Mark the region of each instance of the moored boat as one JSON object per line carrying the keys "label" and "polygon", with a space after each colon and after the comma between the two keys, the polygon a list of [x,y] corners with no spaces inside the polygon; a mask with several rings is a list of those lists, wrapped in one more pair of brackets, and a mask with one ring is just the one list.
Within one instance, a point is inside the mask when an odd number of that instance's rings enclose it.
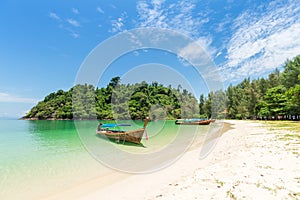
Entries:
{"label": "moored boat", "polygon": [[213,120],[205,119],[177,119],[175,122],[175,124],[180,125],[209,125],[212,121]]}
{"label": "moored boat", "polygon": [[147,123],[148,125],[149,118],[147,117],[144,122],[143,128],[128,131],[116,130],[116,128],[120,129],[121,126],[131,126],[127,124],[99,124],[98,128],[96,132],[98,135],[108,137],[106,138],[113,139],[118,142],[122,142],[124,143],[125,141],[134,143],[139,144],[146,129]]}

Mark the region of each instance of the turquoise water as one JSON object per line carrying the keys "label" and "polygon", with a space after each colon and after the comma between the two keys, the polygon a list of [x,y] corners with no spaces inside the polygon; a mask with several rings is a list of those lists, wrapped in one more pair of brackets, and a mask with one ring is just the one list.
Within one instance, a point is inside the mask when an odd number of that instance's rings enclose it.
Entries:
{"label": "turquoise water", "polygon": [[[149,140],[144,137],[142,140],[143,145],[121,144],[98,137],[95,133],[98,121],[33,121],[11,120],[0,120],[0,199],[25,199],[40,198],[57,193],[82,182],[114,172],[109,167],[123,171],[140,170],[150,171],[157,167],[162,167],[161,162],[172,160],[175,154],[183,153],[190,144],[194,138],[197,142],[208,131],[208,126],[176,126],[173,121],[165,121],[149,122],[147,129]],[[145,160],[145,155],[149,161],[144,163],[147,167],[135,165],[127,165],[133,161],[141,159]],[[143,125],[142,121],[132,121],[128,122],[124,121],[124,123],[131,123],[132,127],[126,127],[126,129],[134,129]],[[154,166],[149,168],[149,163]]]}

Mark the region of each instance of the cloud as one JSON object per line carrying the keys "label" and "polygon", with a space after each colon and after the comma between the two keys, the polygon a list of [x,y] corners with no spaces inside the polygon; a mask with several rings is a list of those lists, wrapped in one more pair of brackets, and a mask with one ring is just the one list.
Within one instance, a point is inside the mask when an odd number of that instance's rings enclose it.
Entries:
{"label": "cloud", "polygon": [[76,39],[77,38],[81,37],[80,36],[80,34],[72,29],[73,28],[62,26],[60,27],[65,30],[69,33],[69,35]]}
{"label": "cloud", "polygon": [[216,49],[211,47],[211,42],[213,41],[209,38],[201,37],[196,41],[189,44],[183,48],[179,51],[179,56],[180,56],[186,59],[192,63],[192,64],[196,64],[198,66],[202,66],[208,63],[208,62],[212,62],[207,58],[214,56],[212,55],[216,54]]}
{"label": "cloud", "polygon": [[124,25],[123,20],[122,18],[118,18],[117,20],[112,20],[111,23],[112,23],[112,27],[111,32],[114,33],[118,32],[122,32],[122,29]]}
{"label": "cloud", "polygon": [[0,93],[0,102],[10,102],[25,103],[35,103],[38,101],[35,99],[28,98],[18,97],[14,96],[6,93]]}
{"label": "cloud", "polygon": [[80,23],[77,21],[73,19],[69,18],[67,20],[68,23],[75,27],[80,27]]}
{"label": "cloud", "polygon": [[192,16],[196,14],[195,11],[195,4],[194,4],[187,0],[179,1],[171,4],[167,4],[164,0],[152,0],[151,2],[141,1],[137,2],[137,11],[139,16],[139,20],[137,26],[137,27],[142,28],[152,27],[157,28],[170,29],[195,38],[199,38],[199,30],[203,24],[208,23],[209,19],[205,16],[197,18]]}
{"label": "cloud", "polygon": [[80,14],[79,10],[75,8],[72,8],[71,11],[75,14]]}
{"label": "cloud", "polygon": [[222,69],[224,70],[225,80],[237,80],[254,74],[260,76],[284,64],[285,61],[294,57],[300,53],[300,7],[296,1],[290,1],[290,3],[283,5],[274,1],[267,5],[266,9],[262,11],[260,10],[255,12],[252,10],[248,10],[244,12],[235,20],[232,28],[233,34],[227,46],[227,60]]}
{"label": "cloud", "polygon": [[[206,9],[199,12],[199,5],[194,4],[193,1],[186,0],[178,1],[174,1],[170,4],[163,0],[153,0],[149,2],[145,1],[139,1],[137,4],[137,10],[139,18],[137,25],[138,28],[159,28],[172,30],[189,37],[194,41],[177,50],[178,59],[183,66],[190,66],[190,63],[201,70],[202,77],[213,80],[209,82],[213,84],[217,81],[219,82],[219,76],[216,76],[217,72],[214,68],[213,73],[211,68],[214,64],[211,58],[215,57],[218,51],[212,44],[213,40],[212,36],[208,34],[206,30],[202,31],[205,24],[211,22],[209,17],[210,11]],[[153,43],[164,41],[165,35],[155,31],[155,36],[151,36],[150,40]]]}
{"label": "cloud", "polygon": [[[77,20],[70,18],[65,19],[67,20],[63,20],[58,16],[59,15],[53,12],[50,12],[49,15],[49,17],[56,20],[59,28],[64,30],[68,32],[70,36],[72,36],[74,38],[79,38],[80,36],[80,34],[73,30],[74,26],[76,28],[81,27],[81,25]],[[79,10],[75,8],[72,8],[72,12],[76,14],[79,14]]]}
{"label": "cloud", "polygon": [[116,18],[118,19],[111,20],[111,23],[112,27],[110,31],[110,32],[115,33],[122,32],[126,29],[124,28],[125,26],[124,24],[127,17],[127,13],[125,12],[123,12],[120,17]]}
{"label": "cloud", "polygon": [[[208,58],[207,55],[214,56],[217,50],[212,46],[212,37],[208,35],[202,35],[201,30],[202,26],[210,21],[208,17],[209,12],[205,11],[199,12],[196,8],[196,4],[192,3],[192,1],[187,0],[177,1],[170,4],[163,0],[153,0],[149,2],[143,1],[139,1],[137,4],[137,10],[139,17],[137,25],[138,28],[147,28],[151,27],[156,28],[169,29],[178,32],[187,36],[194,40],[195,42],[188,45],[179,51],[179,59],[183,65],[188,65],[181,57],[187,58],[195,64],[203,64],[202,56],[204,51],[206,54],[206,58]],[[162,37],[166,36],[163,33]],[[156,33],[158,38],[160,36]]]}
{"label": "cloud", "polygon": [[[212,47],[211,44],[212,40],[210,38],[202,37],[195,41],[190,43],[179,51],[178,55],[181,56],[179,59],[184,66],[190,66],[190,64],[194,66],[200,74],[202,78],[203,78],[210,89],[217,90],[222,89],[222,79],[212,59],[213,56],[216,55],[217,49]],[[186,60],[182,60],[183,57]]]}
{"label": "cloud", "polygon": [[75,39],[80,37],[80,34],[74,32],[70,32],[70,34],[74,39],[75,37]]}
{"label": "cloud", "polygon": [[50,12],[49,15],[50,18],[57,20],[61,20],[61,19],[56,13],[52,12]]}
{"label": "cloud", "polygon": [[104,12],[102,8],[98,6],[96,9],[98,13],[99,12],[100,14],[104,14]]}
{"label": "cloud", "polygon": [[9,113],[5,112],[0,112],[0,118],[4,118],[9,116]]}
{"label": "cloud", "polygon": [[110,7],[114,9],[118,9],[117,8],[114,4],[110,4]]}
{"label": "cloud", "polygon": [[214,28],[217,33],[223,32],[226,31],[226,30],[230,24],[231,24],[233,19],[228,15],[225,15],[225,18]]}

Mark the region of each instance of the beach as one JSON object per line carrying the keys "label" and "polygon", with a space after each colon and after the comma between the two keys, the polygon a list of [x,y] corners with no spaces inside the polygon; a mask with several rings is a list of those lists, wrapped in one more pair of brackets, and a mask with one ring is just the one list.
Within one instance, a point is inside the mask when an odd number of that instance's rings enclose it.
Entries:
{"label": "beach", "polygon": [[116,172],[113,177],[107,177],[107,184],[103,186],[103,177],[100,179],[94,179],[68,189],[54,195],[50,195],[45,199],[139,199],[231,199],[300,199],[300,144],[299,133],[293,131],[274,129],[259,121],[237,121],[225,120],[225,127],[222,133],[216,137],[207,142],[215,144],[210,153],[205,157],[200,157],[201,148],[203,148],[203,144],[192,148],[188,151],[178,160],[170,166],[152,173],[133,175]]}

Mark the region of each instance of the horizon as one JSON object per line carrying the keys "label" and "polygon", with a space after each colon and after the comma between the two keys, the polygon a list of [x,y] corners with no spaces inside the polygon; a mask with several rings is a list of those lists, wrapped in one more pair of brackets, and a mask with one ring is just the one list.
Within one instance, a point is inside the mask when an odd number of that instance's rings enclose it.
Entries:
{"label": "horizon", "polygon": [[[235,85],[246,78],[255,79],[264,77],[277,68],[282,72],[282,67],[288,59],[292,59],[300,53],[300,6],[296,0],[287,2],[267,1],[261,2],[252,0],[245,2],[231,0],[225,1],[173,1],[153,0],[149,2],[143,1],[91,1],[87,3],[82,2],[54,1],[37,2],[31,0],[26,2],[12,1],[4,1],[0,9],[0,23],[2,27],[0,41],[0,118],[16,119],[23,116],[39,101],[47,95],[60,89],[66,91],[74,86],[79,71],[88,55],[100,44],[113,36],[138,28],[159,28],[173,30],[190,38],[198,44],[216,66],[222,79],[223,89],[231,84]],[[205,86],[203,74],[195,73],[193,66],[179,56],[193,58],[199,54],[199,49],[185,48],[178,54],[159,50],[143,49],[123,55],[109,65],[108,69],[98,83],[100,87],[106,86],[112,77],[118,76],[123,77],[130,83],[136,81],[135,77],[143,72],[138,71],[142,66],[144,70],[151,68],[150,63],[160,67],[161,73],[155,73],[159,77],[151,76],[152,80],[157,79],[176,84],[178,80],[167,76],[167,69],[175,72],[190,85],[197,100],[201,92],[205,94],[210,91]],[[136,76],[128,76],[129,72]]]}

